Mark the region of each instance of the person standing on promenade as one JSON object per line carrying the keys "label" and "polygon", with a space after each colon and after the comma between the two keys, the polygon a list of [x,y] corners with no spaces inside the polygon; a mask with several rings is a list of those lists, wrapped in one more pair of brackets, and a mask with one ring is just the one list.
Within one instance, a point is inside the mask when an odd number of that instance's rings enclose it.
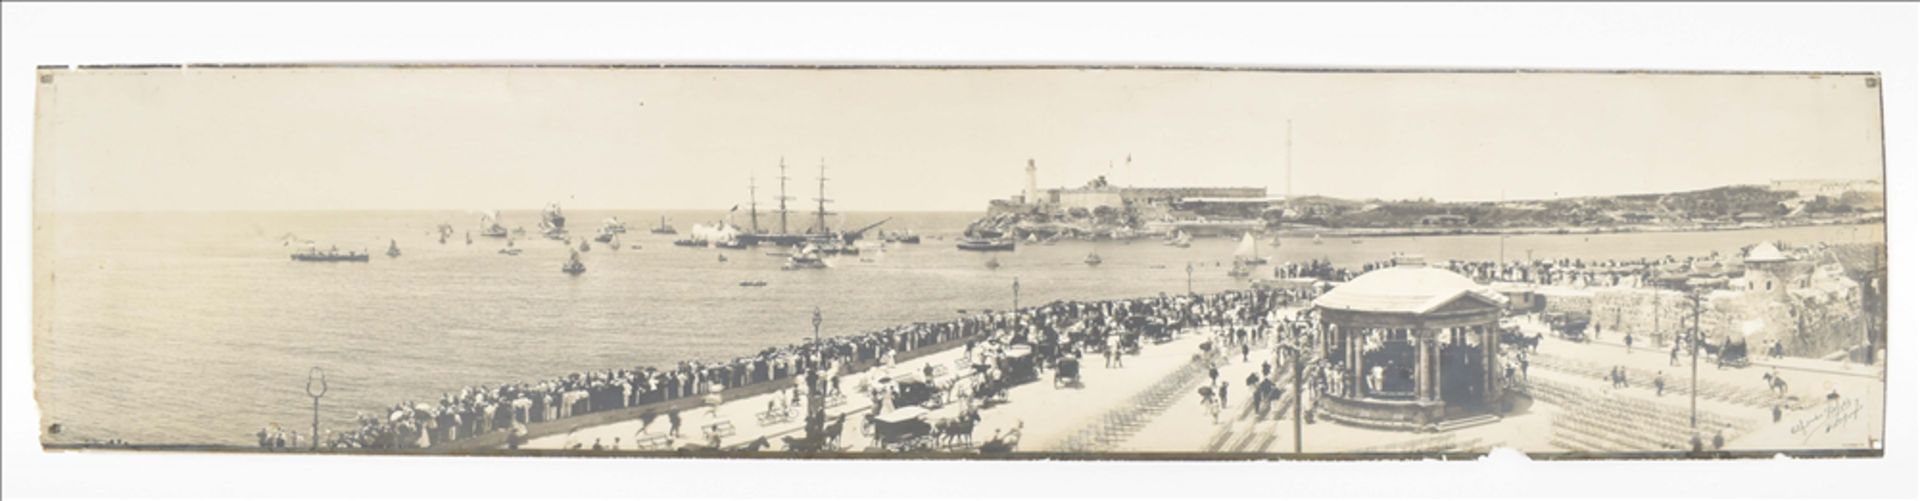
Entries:
{"label": "person standing on promenade", "polygon": [[672,437],[676,437],[680,436],[680,430],[682,423],[682,419],[676,406],[675,408],[669,408],[668,417],[670,429],[668,435]]}
{"label": "person standing on promenade", "polygon": [[1663,396],[1664,394],[1665,383],[1664,372],[1662,371],[1657,372],[1654,380],[1654,384],[1656,391],[1656,396]]}
{"label": "person standing on promenade", "polygon": [[1627,353],[1632,353],[1634,338],[1630,332],[1624,336],[1623,341],[1625,345]]}

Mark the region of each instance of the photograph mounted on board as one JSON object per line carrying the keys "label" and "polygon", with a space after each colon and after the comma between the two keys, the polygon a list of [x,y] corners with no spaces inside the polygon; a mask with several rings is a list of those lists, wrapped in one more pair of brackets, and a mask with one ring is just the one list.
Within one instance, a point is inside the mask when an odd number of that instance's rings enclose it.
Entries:
{"label": "photograph mounted on board", "polygon": [[269,453],[874,458],[1292,459],[1473,458],[1503,448],[1542,458],[1881,457],[1886,423],[1887,261],[1881,92],[1878,73],[1334,70],[1213,67],[187,66],[41,68],[34,135],[34,377],[43,448]]}

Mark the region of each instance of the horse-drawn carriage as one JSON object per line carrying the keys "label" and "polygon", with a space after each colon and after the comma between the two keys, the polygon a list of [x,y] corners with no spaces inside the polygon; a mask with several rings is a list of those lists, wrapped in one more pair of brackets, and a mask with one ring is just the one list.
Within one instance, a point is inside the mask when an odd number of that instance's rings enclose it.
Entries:
{"label": "horse-drawn carriage", "polygon": [[1590,317],[1587,313],[1573,312],[1549,312],[1544,317],[1554,333],[1571,341],[1584,342],[1588,340],[1586,333],[1590,322]]}
{"label": "horse-drawn carriage", "polygon": [[1019,384],[1036,380],[1039,376],[1038,360],[1032,346],[1023,344],[1016,344],[1007,348],[999,362],[1003,380],[1010,385]]}
{"label": "horse-drawn carriage", "polygon": [[878,449],[893,452],[925,451],[934,449],[938,444],[933,427],[926,418],[929,411],[923,407],[909,406],[897,408],[890,412],[870,417],[873,447]]}
{"label": "horse-drawn carriage", "polygon": [[1512,327],[1503,325],[1500,329],[1500,344],[1511,346],[1518,350],[1537,351],[1541,336],[1537,334],[1529,336],[1522,331],[1517,327]]}
{"label": "horse-drawn carriage", "polygon": [[1080,373],[1080,359],[1072,357],[1065,357],[1058,361],[1054,376],[1053,383],[1055,389],[1064,386],[1072,387],[1081,384]]}
{"label": "horse-drawn carriage", "polygon": [[897,407],[918,406],[929,408],[937,408],[946,404],[946,398],[947,388],[916,373],[904,373],[893,377],[893,382],[897,391],[893,401]]}
{"label": "horse-drawn carriage", "polygon": [[1749,356],[1747,343],[1744,337],[1730,337],[1715,346],[1715,359],[1717,367],[1730,367],[1743,368],[1751,364]]}

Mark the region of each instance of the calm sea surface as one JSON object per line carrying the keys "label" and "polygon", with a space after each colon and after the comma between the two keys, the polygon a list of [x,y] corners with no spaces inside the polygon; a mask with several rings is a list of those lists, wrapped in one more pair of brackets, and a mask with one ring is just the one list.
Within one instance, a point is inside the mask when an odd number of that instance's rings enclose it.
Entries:
{"label": "calm sea surface", "polygon": [[[516,257],[498,255],[503,240],[479,238],[467,246],[459,234],[476,227],[476,214],[456,212],[57,214],[44,224],[55,279],[51,295],[51,334],[39,340],[34,358],[44,424],[62,423],[65,441],[118,438],[137,443],[251,444],[253,431],[272,422],[304,432],[309,425],[311,399],[304,393],[308,367],[324,367],[331,387],[323,402],[323,426],[345,430],[356,411],[373,411],[404,399],[430,399],[465,385],[531,381],[581,371],[741,356],[811,336],[810,311],[823,309],[823,335],[849,334],[898,324],[954,318],[958,309],[1009,308],[1017,276],[1021,303],[1182,293],[1187,287],[1186,262],[1196,262],[1192,288],[1205,292],[1240,286],[1223,267],[1236,242],[1201,239],[1185,250],[1143,240],[1134,244],[1066,242],[1000,254],[1001,269],[985,268],[986,255],[955,250],[951,239],[976,213],[848,214],[844,226],[896,217],[883,228],[915,230],[928,237],[922,245],[895,245],[833,260],[832,270],[785,271],[767,249],[723,250],[681,248],[646,232],[662,211],[568,211],[575,234],[590,234],[606,216],[619,216],[632,228],[621,243],[645,248],[614,250],[600,243],[582,256],[589,272],[575,278],[559,272],[568,250],[558,242],[535,238],[516,242],[526,253]],[[1506,257],[1620,258],[1730,251],[1757,241],[1879,241],[1882,225],[1682,233],[1515,236],[1505,240]],[[1389,257],[1394,251],[1425,254],[1429,259],[1496,259],[1502,250],[1499,236],[1344,239],[1289,239],[1276,248],[1262,241],[1261,254],[1283,260],[1327,258],[1344,267]],[[370,263],[304,263],[289,261],[284,235],[377,254]],[[684,234],[695,221],[719,218],[719,212],[666,212]],[[505,213],[506,226],[535,227],[535,211]],[[441,245],[431,232],[441,222],[455,225],[456,237]],[[397,260],[380,255],[391,238],[404,252]],[[1105,260],[1095,268],[1082,262],[1094,250]],[[743,288],[738,281],[766,280],[767,287]]]}

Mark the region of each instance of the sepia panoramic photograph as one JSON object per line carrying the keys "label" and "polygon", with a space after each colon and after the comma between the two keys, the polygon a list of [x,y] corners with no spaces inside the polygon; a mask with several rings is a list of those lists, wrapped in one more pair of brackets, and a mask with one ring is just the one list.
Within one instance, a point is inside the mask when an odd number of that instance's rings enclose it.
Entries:
{"label": "sepia panoramic photograph", "polygon": [[1356,459],[1473,458],[1502,447],[1536,458],[1880,457],[1887,426],[1888,260],[1879,73],[1290,70],[1227,67],[969,66],[42,66],[34,86],[32,364],[41,446],[49,450],[216,451],[271,453],[846,458]]}

